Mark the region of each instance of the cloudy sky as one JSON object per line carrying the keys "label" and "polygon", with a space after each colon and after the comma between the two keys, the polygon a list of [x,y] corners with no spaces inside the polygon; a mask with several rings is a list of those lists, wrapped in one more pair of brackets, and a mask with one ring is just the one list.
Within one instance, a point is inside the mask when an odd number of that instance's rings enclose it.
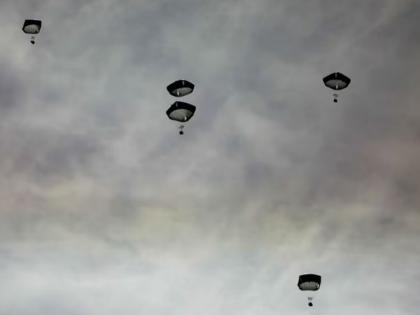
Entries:
{"label": "cloudy sky", "polygon": [[[418,314],[420,275],[420,63],[420,2],[416,0],[310,0],[148,0],[1,0],[0,13],[0,315],[201,315],[348,314],[381,315]],[[165,111],[174,100],[164,88],[175,79],[187,79],[196,84],[196,90],[184,100],[198,106],[182,137],[177,134],[177,124],[166,117]],[[298,275],[310,272],[324,276],[312,310],[306,306],[307,295],[296,287]],[[332,91],[323,86],[322,77],[337,70],[352,78],[351,86],[341,92],[338,104],[332,102]],[[34,47],[21,29],[25,18],[40,18],[44,24]]]}

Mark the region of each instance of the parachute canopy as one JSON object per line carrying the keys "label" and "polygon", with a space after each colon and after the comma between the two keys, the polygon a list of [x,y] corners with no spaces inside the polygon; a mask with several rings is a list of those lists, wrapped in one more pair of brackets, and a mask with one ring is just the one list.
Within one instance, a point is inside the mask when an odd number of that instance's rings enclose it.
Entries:
{"label": "parachute canopy", "polygon": [[36,20],[28,19],[24,21],[24,24],[22,29],[24,33],[31,34],[38,34],[40,31],[42,23],[40,20]]}
{"label": "parachute canopy", "polygon": [[345,88],[350,84],[351,80],[350,78],[339,72],[335,72],[323,78],[323,81],[326,86],[334,90],[340,90]]}
{"label": "parachute canopy", "polygon": [[194,114],[196,107],[193,105],[188,103],[182,102],[178,102],[178,101],[173,104],[169,108],[166,113],[169,118],[169,119],[174,120],[180,122],[185,122],[189,120]]}
{"label": "parachute canopy", "polygon": [[321,276],[314,274],[304,274],[299,276],[298,285],[299,289],[303,291],[316,291],[320,288],[321,282]]}
{"label": "parachute canopy", "polygon": [[181,97],[189,94],[193,92],[194,86],[195,85],[190,82],[185,80],[179,80],[174,82],[167,86],[167,89],[170,94],[176,97]]}

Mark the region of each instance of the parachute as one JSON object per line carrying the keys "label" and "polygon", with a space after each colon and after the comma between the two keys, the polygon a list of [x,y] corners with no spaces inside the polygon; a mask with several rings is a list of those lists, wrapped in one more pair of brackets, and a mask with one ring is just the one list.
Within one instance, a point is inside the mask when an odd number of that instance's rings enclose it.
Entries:
{"label": "parachute", "polygon": [[35,44],[35,34],[37,34],[39,33],[41,29],[42,21],[38,20],[26,19],[28,20],[25,20],[22,28],[23,32],[31,35],[31,40],[29,41],[33,44]]}
{"label": "parachute", "polygon": [[[196,108],[194,105],[188,103],[176,101],[176,102],[172,104],[166,112],[167,115],[169,119],[183,123],[184,123],[191,119],[193,116],[195,112]],[[180,130],[178,134],[182,135],[184,126],[182,123],[179,127]]]}
{"label": "parachute", "polygon": [[[298,285],[299,289],[303,291],[315,291],[319,290],[321,283],[321,276],[314,274],[304,274],[299,276]],[[308,306],[312,307],[313,305],[312,301],[313,297],[309,296],[308,299]]]}
{"label": "parachute", "polygon": [[[327,87],[337,91],[340,90],[344,89],[350,84],[351,80],[350,78],[339,72],[335,72],[330,74],[323,78],[323,82]],[[334,94],[334,102],[337,103],[338,94]]]}
{"label": "parachute", "polygon": [[167,86],[167,89],[169,93],[173,96],[178,97],[182,97],[187,95],[193,92],[194,88],[194,84],[186,80],[179,80],[174,82]]}
{"label": "parachute", "polygon": [[[184,123],[188,121],[194,115],[196,108],[194,105],[187,103],[177,101],[170,106],[166,113],[169,119],[177,121],[183,123],[179,127],[179,134],[183,135]],[[194,88],[194,84],[186,80],[178,80],[168,85],[167,88],[168,92],[173,96],[178,97],[182,97],[187,95],[193,92]]]}

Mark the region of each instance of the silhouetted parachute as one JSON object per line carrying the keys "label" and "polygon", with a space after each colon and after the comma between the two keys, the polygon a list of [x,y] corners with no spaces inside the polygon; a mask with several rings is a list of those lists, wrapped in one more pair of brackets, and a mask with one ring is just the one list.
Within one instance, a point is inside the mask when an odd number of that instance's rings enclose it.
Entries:
{"label": "silhouetted parachute", "polygon": [[[298,285],[299,289],[303,291],[315,291],[319,290],[321,283],[321,276],[314,274],[304,274],[299,276]],[[309,296],[308,299],[308,306],[312,307],[313,305],[312,301],[313,297]]]}
{"label": "silhouetted parachute", "polygon": [[35,44],[35,34],[37,34],[39,33],[41,29],[42,21],[38,20],[26,19],[28,20],[25,20],[22,28],[23,32],[31,35],[31,40],[29,41],[33,44]]}
{"label": "silhouetted parachute", "polygon": [[170,94],[176,97],[180,97],[185,96],[193,92],[194,88],[194,84],[186,80],[179,80],[174,82],[167,86],[167,89]]}
{"label": "silhouetted parachute", "polygon": [[[170,107],[166,112],[166,113],[169,118],[169,119],[184,123],[191,119],[195,112],[196,108],[194,105],[187,103],[178,101],[173,104]],[[183,130],[184,126],[182,123],[179,127],[179,130],[180,128],[179,134],[183,135]]]}
{"label": "silhouetted parachute", "polygon": [[[344,89],[350,84],[351,80],[350,78],[339,72],[335,72],[323,78],[323,81],[326,86],[336,91]],[[334,94],[334,102],[337,102],[338,94]]]}

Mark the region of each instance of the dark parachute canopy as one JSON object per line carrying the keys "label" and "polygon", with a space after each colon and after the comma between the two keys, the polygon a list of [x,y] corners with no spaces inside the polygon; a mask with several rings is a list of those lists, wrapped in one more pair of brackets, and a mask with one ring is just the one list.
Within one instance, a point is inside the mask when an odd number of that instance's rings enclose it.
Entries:
{"label": "dark parachute canopy", "polygon": [[[344,89],[350,84],[351,80],[350,78],[339,72],[335,72],[330,74],[323,78],[323,81],[325,85],[329,88],[337,91],[340,90]],[[337,99],[338,95],[334,93],[334,102],[337,102]]]}
{"label": "dark parachute canopy", "polygon": [[193,92],[194,88],[194,84],[186,80],[179,80],[174,82],[167,86],[167,89],[170,94],[176,97],[182,97],[187,95]]}
{"label": "dark parachute canopy", "polygon": [[42,21],[38,20],[36,20],[28,19],[24,21],[24,24],[22,29],[23,31],[24,32],[28,34],[38,34],[40,31],[42,23]]}
{"label": "dark parachute canopy", "polygon": [[[303,291],[315,291],[319,290],[321,283],[321,276],[314,274],[303,274],[299,276],[298,285],[299,289]],[[313,299],[312,297],[308,297],[308,306],[312,307],[313,305],[312,301]]]}
{"label": "dark parachute canopy", "polygon": [[32,35],[31,36],[31,41],[29,41],[33,44],[35,44],[35,34],[37,34],[40,32],[42,24],[42,21],[38,20],[28,19],[24,21],[24,23],[22,29],[24,33]]}
{"label": "dark parachute canopy", "polygon": [[351,80],[350,78],[339,72],[335,72],[323,78],[324,84],[328,87],[334,90],[340,90],[345,88],[350,84]]}
{"label": "dark parachute canopy", "polygon": [[170,107],[166,112],[169,119],[181,122],[187,122],[194,114],[196,108],[194,105],[187,103],[178,101],[173,104]]}
{"label": "dark parachute canopy", "polygon": [[[176,102],[172,104],[168,110],[167,109],[166,113],[169,119],[184,123],[191,119],[193,116],[195,112],[196,108],[194,105],[188,103],[176,101]],[[181,124],[179,127],[180,131],[179,132],[182,136],[184,126]]]}
{"label": "dark parachute canopy", "polygon": [[305,291],[316,291],[320,288],[321,282],[321,276],[314,274],[304,274],[299,276],[298,286],[300,290]]}

